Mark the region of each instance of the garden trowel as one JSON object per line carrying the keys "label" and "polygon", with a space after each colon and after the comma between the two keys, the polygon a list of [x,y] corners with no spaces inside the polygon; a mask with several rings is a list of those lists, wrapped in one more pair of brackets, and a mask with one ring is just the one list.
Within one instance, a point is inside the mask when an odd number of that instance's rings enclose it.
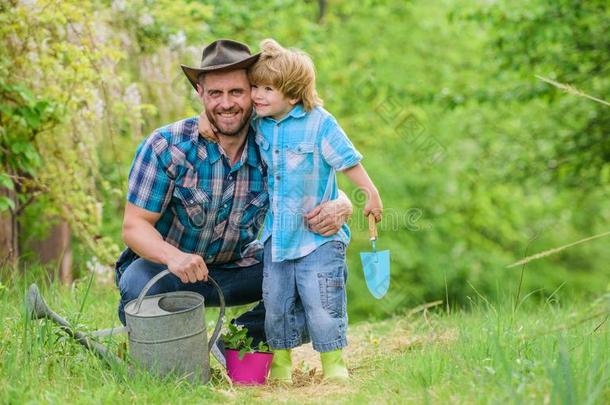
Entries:
{"label": "garden trowel", "polygon": [[361,252],[360,254],[363,267],[366,284],[370,292],[375,298],[380,299],[386,294],[389,288],[390,280],[390,254],[389,250],[380,251],[378,252],[376,248],[377,234],[376,224],[374,215],[368,215],[370,242],[371,240],[373,252]]}

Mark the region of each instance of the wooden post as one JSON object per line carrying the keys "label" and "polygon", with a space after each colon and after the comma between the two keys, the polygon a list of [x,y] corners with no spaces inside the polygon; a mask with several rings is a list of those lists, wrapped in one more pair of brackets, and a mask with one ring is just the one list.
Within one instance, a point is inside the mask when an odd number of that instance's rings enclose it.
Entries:
{"label": "wooden post", "polygon": [[63,220],[57,224],[53,225],[48,236],[44,240],[38,241],[32,243],[32,248],[37,254],[42,264],[51,265],[53,269],[57,269],[59,280],[64,284],[70,284],[73,280],[72,264],[71,231],[67,222]]}
{"label": "wooden post", "polygon": [[18,239],[18,225],[14,212],[18,207],[18,202],[14,190],[10,190],[5,188],[0,188],[0,196],[5,196],[15,202],[15,210],[10,210],[0,212],[0,266],[16,266],[18,263],[19,254]]}

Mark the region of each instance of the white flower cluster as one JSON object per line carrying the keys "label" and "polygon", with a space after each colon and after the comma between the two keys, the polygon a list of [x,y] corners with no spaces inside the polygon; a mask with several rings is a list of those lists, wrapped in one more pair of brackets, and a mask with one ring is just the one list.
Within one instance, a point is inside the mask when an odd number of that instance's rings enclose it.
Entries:
{"label": "white flower cluster", "polygon": [[141,94],[136,83],[131,83],[126,89],[123,98],[126,104],[132,108],[136,108],[140,106],[142,102]]}
{"label": "white flower cluster", "polygon": [[175,34],[171,34],[169,37],[169,45],[171,49],[178,49],[183,47],[186,43],[186,36],[184,32],[185,31],[180,30]]}

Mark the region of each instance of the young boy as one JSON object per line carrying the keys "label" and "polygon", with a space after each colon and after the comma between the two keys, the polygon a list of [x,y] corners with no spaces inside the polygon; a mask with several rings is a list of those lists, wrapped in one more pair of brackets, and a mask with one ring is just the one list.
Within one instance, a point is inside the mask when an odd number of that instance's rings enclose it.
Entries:
{"label": "young boy", "polygon": [[[362,155],[358,153],[332,115],[323,109],[315,87],[315,69],[310,57],[301,51],[283,48],[274,40],[268,39],[261,42],[261,56],[248,72],[256,116],[252,122],[262,157],[268,168],[268,184],[270,195],[270,209],[265,219],[261,239],[264,244],[263,300],[266,308],[265,329],[268,344],[275,351],[270,378],[286,382],[291,382],[291,349],[311,340],[315,350],[320,352],[325,379],[347,380],[349,374],[340,353],[346,345],[347,316],[345,283],[347,276],[345,253],[350,235],[346,225],[334,236],[322,236],[307,230],[304,218],[309,211],[323,202],[337,198],[338,191],[335,171],[342,172],[367,195],[364,216],[374,215],[377,222],[381,219],[382,203],[378,192],[360,162]],[[200,132],[213,135],[207,122],[200,125]]]}

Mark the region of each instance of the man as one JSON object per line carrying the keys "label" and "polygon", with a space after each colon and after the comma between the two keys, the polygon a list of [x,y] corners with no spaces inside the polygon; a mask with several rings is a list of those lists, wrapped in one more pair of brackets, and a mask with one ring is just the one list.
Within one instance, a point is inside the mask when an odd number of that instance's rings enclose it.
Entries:
{"label": "man", "polygon": [[[227,305],[241,305],[260,301],[262,297],[262,246],[256,239],[269,205],[265,168],[254,140],[255,135],[249,124],[252,111],[249,82],[245,70],[255,62],[259,55],[252,55],[246,45],[231,40],[217,40],[204,49],[200,68],[181,66],[203,103],[208,120],[218,129],[218,143],[211,143],[198,135],[198,117],[182,120],[156,130],[139,146],[131,168],[123,226],[123,239],[128,247],[116,263],[116,282],[120,289],[119,318],[125,324],[124,305],[136,298],[146,283],[166,267],[172,273],[159,280],[149,291],[149,295],[182,290],[195,291],[204,296],[207,306],[219,305],[219,297],[211,284],[205,282],[209,274],[220,286]],[[340,198],[318,206],[304,217],[312,231],[325,235],[335,234],[351,214],[351,202],[342,194]],[[248,328],[255,344],[264,339],[264,305],[260,302],[256,307],[237,318],[235,322]]]}

